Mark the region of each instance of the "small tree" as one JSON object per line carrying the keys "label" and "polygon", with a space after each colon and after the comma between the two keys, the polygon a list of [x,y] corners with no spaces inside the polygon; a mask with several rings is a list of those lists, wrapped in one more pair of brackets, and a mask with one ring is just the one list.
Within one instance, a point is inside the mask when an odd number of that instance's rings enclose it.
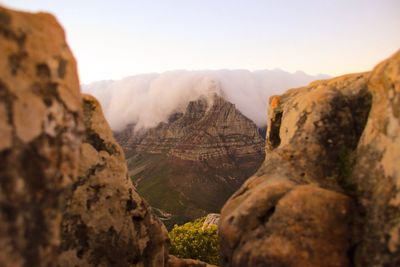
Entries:
{"label": "small tree", "polygon": [[190,222],[179,226],[175,225],[169,234],[171,245],[170,253],[178,257],[183,258],[199,259],[200,260],[212,264],[219,264],[219,246],[218,241],[217,226],[215,225],[208,226],[206,229],[202,230],[202,226],[204,222],[205,218],[200,218],[193,222]]}

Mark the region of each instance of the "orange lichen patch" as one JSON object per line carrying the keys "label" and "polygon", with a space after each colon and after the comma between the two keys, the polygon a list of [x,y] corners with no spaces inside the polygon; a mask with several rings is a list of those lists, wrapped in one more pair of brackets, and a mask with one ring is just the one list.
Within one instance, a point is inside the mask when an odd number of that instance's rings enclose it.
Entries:
{"label": "orange lichen patch", "polygon": [[274,96],[270,98],[270,108],[273,109],[274,109],[279,106],[280,102],[280,100],[279,96]]}

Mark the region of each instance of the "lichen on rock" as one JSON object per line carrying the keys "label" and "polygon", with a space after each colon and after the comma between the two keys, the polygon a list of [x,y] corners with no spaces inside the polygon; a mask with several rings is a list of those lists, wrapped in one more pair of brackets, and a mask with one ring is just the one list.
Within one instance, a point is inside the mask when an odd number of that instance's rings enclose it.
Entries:
{"label": "lichen on rock", "polygon": [[[82,131],[81,124],[79,83],[73,56],[65,42],[64,32],[52,15],[41,13],[33,14],[8,10],[0,6],[0,167],[0,266],[54,266],[60,241],[59,227],[62,215],[63,199],[78,170],[79,149]],[[62,58],[65,62],[63,78],[57,75],[58,62],[55,58]],[[67,89],[70,96],[68,106],[57,90],[62,87]]]}
{"label": "lichen on rock", "polygon": [[224,266],[400,266],[400,229],[400,172],[399,168],[400,156],[398,101],[400,94],[400,51],[379,65],[370,73],[351,74],[329,80],[317,81],[305,87],[289,90],[282,95],[270,98],[269,121],[266,144],[266,159],[259,171],[238,190],[224,206],[219,227]]}

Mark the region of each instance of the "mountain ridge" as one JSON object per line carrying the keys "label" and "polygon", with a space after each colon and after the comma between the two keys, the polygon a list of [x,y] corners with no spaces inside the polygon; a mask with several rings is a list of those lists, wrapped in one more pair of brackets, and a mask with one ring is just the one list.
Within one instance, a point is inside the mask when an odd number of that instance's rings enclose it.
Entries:
{"label": "mountain ridge", "polygon": [[255,172],[263,160],[265,142],[254,122],[247,118],[230,103],[217,95],[211,101],[205,99],[189,102],[185,112],[173,114],[167,123],[162,122],[157,127],[146,130],[135,131],[134,125],[128,126],[125,130],[114,133],[115,137],[125,152],[128,164],[129,174],[135,183],[139,191],[149,202],[156,209],[176,215],[185,220],[203,216],[210,212],[217,212],[226,200],[249,176]]}

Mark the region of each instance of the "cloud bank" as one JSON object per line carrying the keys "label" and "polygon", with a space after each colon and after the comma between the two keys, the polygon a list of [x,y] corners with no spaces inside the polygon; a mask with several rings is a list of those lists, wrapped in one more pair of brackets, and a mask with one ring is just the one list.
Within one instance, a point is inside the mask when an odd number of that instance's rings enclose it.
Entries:
{"label": "cloud bank", "polygon": [[115,81],[101,81],[82,86],[83,92],[91,94],[99,100],[103,108],[106,117],[112,129],[116,131],[121,130],[128,124],[135,123],[136,129],[156,127],[161,121],[166,121],[171,114],[175,112],[184,111],[189,101],[197,100],[202,97],[209,98],[215,93],[220,95],[233,104],[247,117],[261,127],[266,125],[266,110],[269,96],[282,93],[286,89],[305,85],[314,80],[327,78],[327,75],[312,76],[301,72],[290,73],[277,69],[273,70],[250,71],[244,70],[191,71],[171,71],[160,74],[146,74],[133,76]]}

